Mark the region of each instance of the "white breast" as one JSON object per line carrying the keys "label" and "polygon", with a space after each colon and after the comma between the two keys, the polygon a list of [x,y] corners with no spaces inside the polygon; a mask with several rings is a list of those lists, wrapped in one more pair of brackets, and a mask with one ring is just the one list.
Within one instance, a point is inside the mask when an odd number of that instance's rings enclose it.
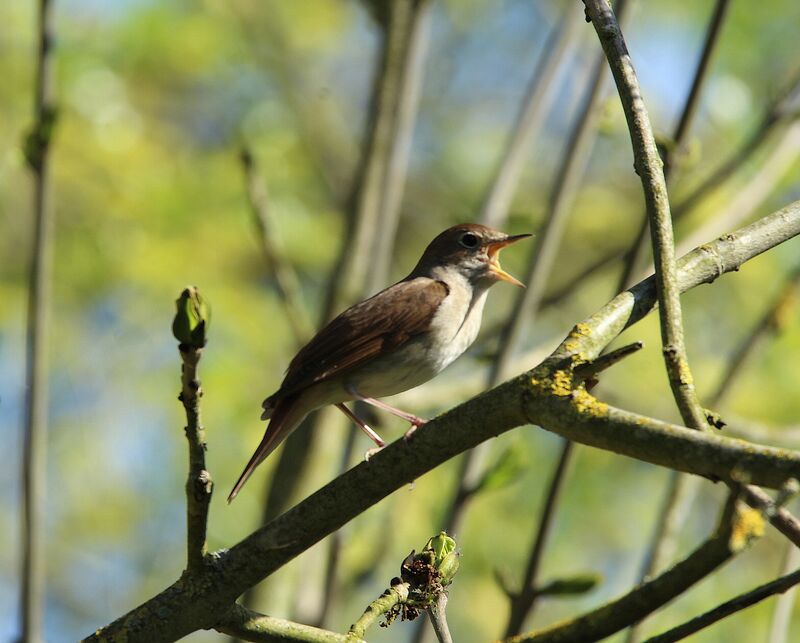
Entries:
{"label": "white breast", "polygon": [[487,293],[487,288],[473,289],[463,276],[457,273],[432,275],[448,284],[449,292],[438,308],[432,320],[430,330],[412,339],[401,348],[382,358],[372,360],[350,376],[348,384],[355,387],[361,394],[370,397],[381,397],[393,395],[421,385],[434,377],[462,354],[474,341],[478,334]]}

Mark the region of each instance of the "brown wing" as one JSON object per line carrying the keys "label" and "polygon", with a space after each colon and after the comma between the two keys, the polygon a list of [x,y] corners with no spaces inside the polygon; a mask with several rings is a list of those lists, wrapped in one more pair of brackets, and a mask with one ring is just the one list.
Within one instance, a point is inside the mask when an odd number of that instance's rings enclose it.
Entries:
{"label": "brown wing", "polygon": [[290,364],[280,389],[276,395],[282,397],[296,392],[313,384],[347,372],[382,352],[394,350],[414,336],[426,331],[435,312],[448,293],[448,288],[445,283],[425,277],[420,277],[398,283],[368,299],[346,310],[324,327],[295,357]]}

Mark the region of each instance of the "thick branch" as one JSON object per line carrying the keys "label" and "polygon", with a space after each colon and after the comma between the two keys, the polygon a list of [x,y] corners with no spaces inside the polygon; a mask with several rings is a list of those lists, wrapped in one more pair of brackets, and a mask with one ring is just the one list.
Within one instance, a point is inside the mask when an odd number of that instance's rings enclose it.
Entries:
{"label": "thick branch", "polygon": [[[200,579],[186,575],[153,599],[90,636],[88,641],[117,640],[157,642],[179,638],[199,628],[213,627],[242,592],[395,490],[404,486],[443,462],[489,438],[531,421],[562,431],[577,418],[581,423],[593,425],[615,449],[624,452],[631,427],[668,444],[668,464],[677,464],[687,471],[689,461],[698,465],[692,472],[729,478],[732,472],[762,483],[782,483],[785,478],[800,477],[800,453],[767,448],[676,427],[652,420],[637,428],[641,416],[611,409],[596,414],[591,406],[580,411],[581,396],[546,395],[531,381],[546,372],[554,373],[580,355],[583,362],[594,358],[619,332],[648,313],[655,303],[654,282],[647,280],[616,299],[575,329],[557,351],[532,373],[519,376],[459,406],[419,429],[412,440],[395,442],[366,462],[354,467],[281,516],[230,549],[211,556]],[[679,281],[683,290],[711,280],[800,232],[800,201],[750,226],[699,248],[682,260]],[[696,451],[715,454],[709,461],[697,462]],[[647,460],[664,463],[654,446]],[[786,473],[779,482],[778,468]],[[559,426],[548,426],[554,418]],[[640,443],[640,451],[649,450]]]}

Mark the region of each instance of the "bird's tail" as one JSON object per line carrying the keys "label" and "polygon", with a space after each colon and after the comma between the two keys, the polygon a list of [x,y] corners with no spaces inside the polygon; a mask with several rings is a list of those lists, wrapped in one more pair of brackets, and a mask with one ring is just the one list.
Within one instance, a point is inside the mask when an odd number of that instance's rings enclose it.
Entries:
{"label": "bird's tail", "polygon": [[228,504],[234,499],[259,464],[271,454],[280,444],[299,424],[308,412],[298,406],[298,396],[294,395],[278,400],[271,412],[271,418],[264,435],[259,445],[234,486],[227,499]]}

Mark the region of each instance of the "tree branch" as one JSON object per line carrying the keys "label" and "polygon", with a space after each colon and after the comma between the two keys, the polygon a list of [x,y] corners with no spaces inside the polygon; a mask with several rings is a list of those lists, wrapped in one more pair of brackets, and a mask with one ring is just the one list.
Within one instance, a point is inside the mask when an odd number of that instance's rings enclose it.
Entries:
{"label": "tree branch", "polygon": [[629,129],[633,148],[634,166],[642,181],[652,241],[659,306],[659,316],[665,364],[671,388],[685,425],[699,431],[708,428],[705,414],[698,401],[685,347],[681,315],[680,292],[676,274],[674,242],[666,182],[652,129],[633,66],[619,26],[610,5],[604,0],[585,0],[585,5],[605,52],[619,92]]}
{"label": "tree branch", "polygon": [[235,603],[230,611],[219,621],[215,628],[219,632],[227,634],[242,640],[263,643],[364,643],[361,639],[281,619],[260,614]]}
{"label": "tree branch", "polygon": [[251,151],[247,146],[243,146],[240,152],[240,158],[243,170],[248,201],[258,235],[258,239],[268,272],[274,279],[275,290],[282,304],[296,343],[301,347],[313,334],[313,327],[306,308],[303,304],[298,277],[294,269],[274,242],[274,227],[270,213],[268,194],[265,186],[260,180],[257,165]]}
{"label": "tree branch", "polygon": [[[716,0],[713,12],[707,29],[704,43],[690,89],[671,140],[663,152],[663,170],[665,182],[670,183],[673,176],[673,169],[684,150],[687,135],[696,114],[701,90],[705,82],[710,61],[716,45],[729,8],[730,0]],[[644,263],[643,259],[647,244],[648,217],[643,215],[640,229],[630,250],[626,255],[624,268],[619,281],[618,290],[622,290],[630,284],[631,279],[638,267]]]}
{"label": "tree branch", "polygon": [[649,638],[645,643],[671,643],[678,641],[731,615],[755,604],[778,593],[783,593],[800,582],[800,569],[756,588],[746,593],[742,594],[683,624],[659,635]]}
{"label": "tree branch", "polygon": [[506,639],[506,643],[565,643],[576,641],[587,643],[600,640],[621,630],[661,607],[713,572],[742,550],[747,547],[751,540],[763,534],[763,520],[757,511],[743,507],[735,501],[735,494],[732,494],[715,534],[685,559],[657,578],[639,586],[623,596],[579,617],[524,635]]}
{"label": "tree branch", "polygon": [[572,49],[581,32],[582,17],[577,2],[566,5],[557,27],[551,30],[533,76],[529,82],[524,99],[515,123],[508,137],[505,150],[483,204],[478,220],[489,227],[500,228],[505,224],[510,206],[517,188],[521,174],[530,151],[530,146],[540,129],[553,96],[552,85],[559,67],[566,53]]}
{"label": "tree branch", "polygon": [[53,37],[51,0],[39,0],[34,107],[34,122],[24,142],[24,154],[33,179],[33,236],[31,264],[29,269],[26,337],[24,433],[22,443],[21,525],[22,561],[20,572],[20,611],[21,641],[37,641],[42,639],[42,617],[45,588],[44,524],[47,465],[47,413],[49,393],[48,374],[48,347],[50,320],[49,308],[51,291],[53,218],[50,202],[50,147],[56,120],[56,108],[53,101],[52,55]]}
{"label": "tree branch", "polygon": [[379,597],[371,602],[367,607],[362,615],[351,627],[349,631],[349,635],[363,638],[365,631],[380,618],[403,603],[408,599],[410,587],[408,583],[400,582],[393,585]]}
{"label": "tree branch", "polygon": [[[563,377],[565,364],[590,361],[623,329],[642,318],[655,305],[655,288],[652,277],[621,295],[572,331],[556,352],[530,373],[525,373],[449,411],[418,430],[411,441],[397,440],[366,462],[359,464],[233,547],[210,556],[202,575],[185,575],[159,595],[91,635],[88,641],[164,641],[179,638],[199,628],[213,627],[242,592],[398,488],[411,482],[445,461],[491,437],[528,422],[565,433],[576,422],[593,427],[592,435],[602,434],[602,442],[617,451],[626,452],[632,434],[658,441],[636,443],[635,449],[651,461],[725,479],[747,475],[752,482],[781,486],[786,479],[800,476],[800,453],[763,447],[674,426],[597,404]],[[729,234],[694,251],[681,261],[678,282],[683,291],[713,279],[800,232],[800,200],[742,230]],[[703,452],[707,460],[695,456]]]}

